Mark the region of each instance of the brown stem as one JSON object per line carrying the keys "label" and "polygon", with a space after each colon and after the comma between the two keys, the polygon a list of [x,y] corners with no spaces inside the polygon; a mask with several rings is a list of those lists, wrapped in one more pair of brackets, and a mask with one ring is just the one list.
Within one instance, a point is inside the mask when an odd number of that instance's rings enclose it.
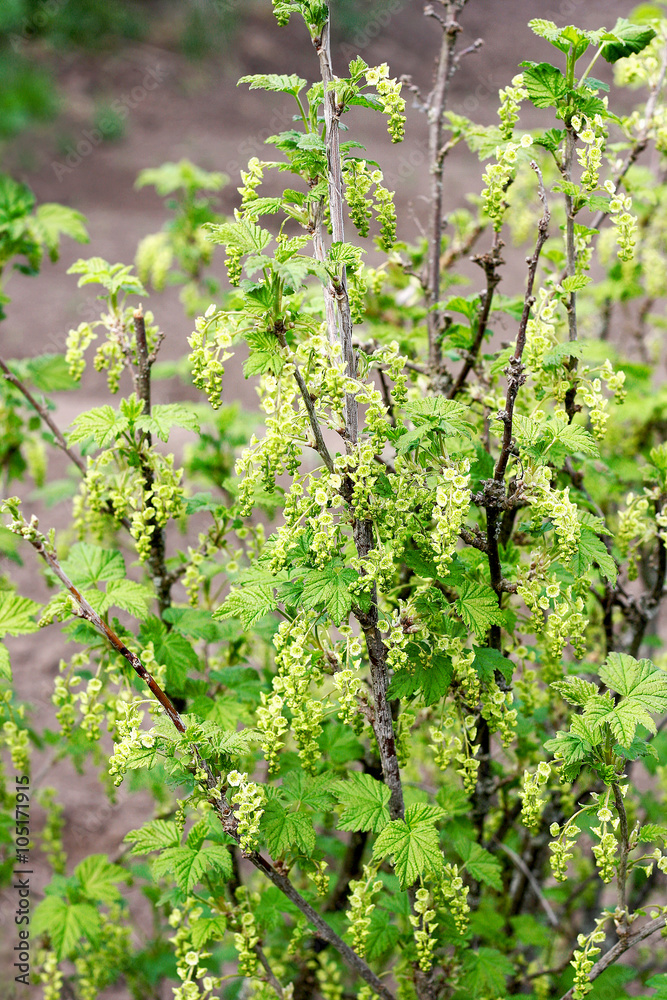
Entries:
{"label": "brown stem", "polygon": [[[667,574],[667,547],[663,536],[659,531],[658,536],[658,563],[655,581],[651,591],[640,600],[634,603],[635,621],[632,639],[628,651],[635,658],[638,654],[649,622],[655,614],[662,600]],[[656,516],[660,514],[663,508],[662,499],[657,499],[655,503]]]}
{"label": "brown stem", "polygon": [[[617,872],[617,900],[619,909],[625,914],[627,913],[627,884],[629,845],[629,836],[627,816],[619,783],[613,783],[612,788],[616,807],[620,821],[619,827],[620,839],[620,854]],[[624,926],[627,926],[627,919],[625,915],[621,918]]]}
{"label": "brown stem", "polygon": [[490,253],[478,255],[472,259],[484,270],[486,277],[486,288],[482,296],[482,305],[477,324],[477,328],[474,340],[468,352],[463,366],[456,380],[447,394],[449,399],[455,399],[465,382],[469,373],[475,365],[486,332],[495,289],[501,280],[497,270],[504,262],[500,254],[502,243],[497,232],[494,235],[493,244]]}
{"label": "brown stem", "polygon": [[429,364],[434,374],[440,368],[442,360],[440,344],[441,322],[441,312],[435,307],[440,297],[440,271],[443,225],[443,182],[446,153],[443,142],[444,116],[451,79],[457,64],[454,56],[457,38],[461,28],[456,18],[468,0],[449,0],[444,5],[445,9],[444,18],[440,17],[430,3],[425,7],[425,14],[439,20],[443,28],[441,47],[436,66],[435,83],[427,101],[429,130],[429,161],[431,173],[430,212],[428,230],[428,253],[426,286],[429,311],[427,320],[428,326]]}
{"label": "brown stem", "polygon": [[257,944],[254,949],[259,961],[264,968],[268,984],[269,984],[278,997],[282,1000],[284,993],[283,989],[279,981],[275,975],[270,965],[267,957],[261,946]]}

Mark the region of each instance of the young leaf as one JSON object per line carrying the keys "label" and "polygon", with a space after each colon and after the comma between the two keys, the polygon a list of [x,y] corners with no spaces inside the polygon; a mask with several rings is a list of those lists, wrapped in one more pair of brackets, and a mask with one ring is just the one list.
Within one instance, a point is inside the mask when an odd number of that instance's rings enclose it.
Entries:
{"label": "young leaf", "polygon": [[467,581],[460,587],[460,595],[453,605],[469,630],[473,630],[478,638],[483,637],[492,625],[501,623],[503,619],[503,613],[498,604],[498,599],[492,588],[482,584]]}
{"label": "young leaf", "polygon": [[237,82],[237,86],[243,83],[249,84],[249,90],[261,89],[266,91],[287,93],[297,96],[302,89],[307,85],[307,81],[295,74],[289,75],[267,74],[269,75],[255,74],[241,77]]}
{"label": "young leaf", "polygon": [[167,442],[169,437],[169,431],[174,425],[198,433],[200,430],[199,421],[195,413],[186,404],[174,403],[168,404],[156,405],[152,407],[150,416],[141,416],[137,421],[136,426],[144,430],[156,434],[163,442]]}
{"label": "young leaf", "polygon": [[496,997],[505,995],[506,989],[506,978],[514,973],[514,966],[508,958],[497,950],[482,946],[474,950],[468,950],[464,957],[462,986],[466,996],[473,1000],[489,996]]}
{"label": "young leaf", "polygon": [[205,872],[211,869],[221,871],[224,877],[230,878],[232,874],[232,864],[228,849],[218,844],[213,844],[198,851],[187,847],[167,848],[152,863],[152,869],[156,877],[166,876],[175,878],[177,884],[184,893],[189,893],[200,880]]}
{"label": "young leaf", "polygon": [[304,578],[300,602],[304,609],[308,609],[323,606],[334,624],[339,625],[347,618],[352,606],[352,597],[348,587],[359,578],[358,572],[345,566],[340,560],[332,560],[322,570],[310,569]]}
{"label": "young leaf", "polygon": [[178,828],[174,822],[159,819],[147,822],[144,826],[129,832],[123,840],[133,844],[130,853],[134,855],[141,855],[156,850],[180,846],[180,834]]}
{"label": "young leaf", "polygon": [[95,902],[111,904],[121,898],[121,894],[115,883],[128,880],[129,874],[117,864],[111,863],[105,854],[94,854],[87,857],[75,867],[74,874],[78,880],[82,890],[89,899]]}
{"label": "young leaf", "polygon": [[81,938],[85,937],[94,944],[99,936],[100,926],[100,918],[96,907],[88,903],[72,903],[54,895],[47,895],[36,908],[31,923],[31,930],[34,935],[48,934],[51,946],[58,960],[68,957],[74,953]]}
{"label": "young leaf", "polygon": [[394,868],[399,880],[400,886],[404,889],[413,884],[419,877],[440,870],[444,859],[440,850],[435,822],[443,816],[443,810],[438,807],[419,803],[408,807],[405,814],[405,820],[395,820],[388,824],[380,833],[373,847],[373,857],[382,858],[392,854],[394,861]]}
{"label": "young leaf", "polygon": [[0,591],[0,638],[9,635],[15,636],[33,633],[38,630],[38,625],[34,620],[34,616],[41,606],[28,598],[23,597],[10,591]]}
{"label": "young leaf", "polygon": [[601,54],[608,63],[615,63],[620,59],[641,52],[656,36],[656,32],[651,26],[635,24],[623,17],[619,17],[613,29],[604,36],[605,41],[601,48]]}
{"label": "young leaf", "polygon": [[338,829],[353,831],[371,831],[378,834],[389,822],[389,811],[390,789],[367,773],[354,771],[349,773],[348,780],[336,782],[333,787],[334,794],[345,807],[341,813],[338,825]]}
{"label": "young leaf", "polygon": [[561,71],[549,63],[529,64],[524,64],[523,79],[525,87],[533,104],[539,108],[544,108],[557,105],[567,92],[567,83]]}
{"label": "young leaf", "polygon": [[499,891],[502,889],[501,870],[501,865],[496,857],[480,845],[461,835],[455,839],[454,846],[455,850],[463,860],[465,869],[473,879]]}
{"label": "young leaf", "polygon": [[79,587],[87,588],[99,582],[124,580],[126,576],[125,562],[120,551],[107,549],[85,542],[79,542],[72,547],[67,558],[60,563],[66,575]]}
{"label": "young leaf", "polygon": [[117,439],[128,427],[129,423],[126,417],[120,414],[109,404],[104,406],[92,409],[83,413],[72,422],[72,430],[67,432],[68,443],[73,444],[85,441],[92,437],[99,447],[104,447],[112,441]]}
{"label": "young leaf", "polygon": [[310,856],[315,848],[315,832],[309,815],[305,811],[289,812],[276,798],[268,802],[261,820],[261,830],[271,857],[278,858],[284,856],[287,852],[294,851],[300,852]]}

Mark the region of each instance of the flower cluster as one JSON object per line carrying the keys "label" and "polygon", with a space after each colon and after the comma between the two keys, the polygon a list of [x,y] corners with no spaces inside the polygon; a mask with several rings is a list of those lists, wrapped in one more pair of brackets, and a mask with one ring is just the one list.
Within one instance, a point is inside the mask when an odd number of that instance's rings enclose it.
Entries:
{"label": "flower cluster", "polygon": [[514,127],[518,120],[522,101],[528,98],[528,92],[523,85],[523,74],[517,74],[506,88],[498,90],[500,103],[498,113],[501,123],[500,128],[504,139],[511,139]]}
{"label": "flower cluster", "polygon": [[574,856],[570,849],[575,845],[577,836],[582,832],[570,818],[562,828],[555,822],[550,825],[550,836],[557,838],[549,844],[551,855],[550,861],[553,874],[556,881],[563,882],[567,880],[567,864]]}
{"label": "flower cluster", "polygon": [[48,862],[55,873],[64,875],[67,858],[63,845],[62,835],[65,824],[63,816],[65,808],[56,799],[55,789],[51,787],[45,787],[37,792],[37,796],[46,818],[40,834],[40,847],[46,856]]}
{"label": "flower cluster", "polygon": [[228,326],[228,314],[217,310],[213,303],[206,311],[205,316],[195,319],[195,330],[188,339],[191,350],[189,358],[194,384],[206,394],[212,407],[216,410],[221,404],[222,380],[224,373],[224,362],[233,355],[226,349],[231,346],[233,332]]}
{"label": "flower cluster", "polygon": [[621,261],[629,261],[633,259],[637,235],[637,218],[631,214],[632,200],[630,195],[622,196],[616,193],[610,201],[609,210],[618,248],[618,256]]}
{"label": "flower cluster", "polygon": [[141,726],[144,714],[139,711],[141,700],[130,703],[120,700],[117,703],[117,712],[116,729],[117,741],[114,747],[114,751],[109,761],[109,773],[114,779],[114,783],[117,787],[122,783],[128,764],[134,753],[143,749],[152,748],[155,744],[155,737],[152,732],[141,731]]}
{"label": "flower cluster", "polygon": [[540,794],[540,790],[547,782],[551,773],[551,766],[546,762],[541,760],[535,773],[525,770],[523,780],[523,788],[520,796],[522,800],[522,809],[521,816],[524,824],[533,834],[538,831],[542,814],[546,803]]}
{"label": "flower cluster", "polygon": [[607,137],[603,119],[598,113],[590,120],[585,117],[574,116],[571,121],[572,127],[585,146],[577,150],[577,155],[579,163],[582,168],[581,183],[586,190],[593,191],[598,188],[601,163]]}
{"label": "flower cluster", "polygon": [[51,951],[40,950],[37,954],[37,964],[39,969],[38,978],[39,983],[42,985],[44,1000],[61,1000],[64,975],[60,970],[58,957],[55,952]]}
{"label": "flower cluster", "polygon": [[507,747],[515,740],[518,714],[516,709],[511,708],[514,698],[512,691],[503,691],[494,683],[489,683],[481,693],[481,715],[488,722],[490,732],[499,732],[503,747]]}
{"label": "flower cluster", "polygon": [[85,369],[85,352],[97,335],[90,323],[83,322],[75,329],[71,329],[67,335],[65,360],[68,366],[69,373],[72,378],[79,381]]}
{"label": "flower cluster", "polygon": [[263,814],[266,797],[263,787],[254,782],[248,781],[248,774],[233,770],[227,774],[227,784],[236,789],[231,798],[231,802],[238,807],[238,826],[239,842],[243,851],[250,853],[257,847],[261,818]]}
{"label": "flower cluster", "polygon": [[241,170],[241,177],[244,184],[237,188],[242,197],[242,205],[244,206],[258,198],[257,192],[257,188],[260,187],[263,180],[263,173],[265,164],[256,157],[252,157],[248,162],[248,169],[245,171]]}
{"label": "flower cluster", "polygon": [[618,845],[616,837],[608,827],[609,823],[615,831],[620,821],[618,817],[614,819],[609,805],[610,789],[608,789],[604,803],[598,806],[597,812],[598,826],[592,828],[592,832],[599,838],[599,843],[592,846],[592,851],[595,857],[601,880],[606,883],[610,882],[614,877],[616,856]]}
{"label": "flower cluster", "polygon": [[435,563],[439,571],[445,576],[448,571],[448,566],[454,555],[461,527],[467,517],[471,500],[469,471],[470,465],[468,459],[463,459],[456,467],[444,468],[435,491],[435,503],[433,507],[434,528],[431,537]]}
{"label": "flower cluster", "polygon": [[601,949],[597,946],[604,942],[606,935],[604,925],[611,917],[611,913],[606,913],[601,917],[596,919],[595,928],[589,935],[579,934],[577,938],[578,949],[574,951],[571,964],[575,971],[572,993],[573,1000],[583,1000],[593,987],[588,977],[595,962],[595,956],[599,954]]}
{"label": "flower cluster", "polygon": [[367,68],[365,75],[368,85],[375,87],[381,103],[383,112],[388,118],[388,131],[393,143],[400,142],[404,138],[405,130],[405,100],[401,95],[402,84],[399,80],[389,78],[389,66],[385,63],[375,67]]}
{"label": "flower cluster", "polygon": [[641,495],[637,496],[631,492],[627,495],[625,509],[619,510],[619,518],[616,536],[616,542],[623,557],[628,558],[628,576],[630,580],[636,579],[638,574],[638,559],[642,545],[653,537],[655,530],[654,526],[647,516],[649,501],[646,496]]}
{"label": "flower cluster", "polygon": [[363,729],[364,721],[359,709],[359,695],[362,688],[362,678],[350,668],[346,668],[335,673],[333,681],[339,693],[338,698],[339,704],[338,717],[348,725],[359,735]]}
{"label": "flower cluster", "polygon": [[21,728],[13,720],[6,720],[2,726],[3,736],[2,741],[9,751],[15,772],[19,774],[29,774],[30,766],[29,741],[29,732],[27,728]]}
{"label": "flower cluster", "polygon": [[469,889],[464,883],[457,864],[445,864],[434,878],[432,887],[435,905],[443,904],[447,906],[453,918],[458,933],[462,935],[466,933],[468,926],[468,915],[471,909],[467,901]]}
{"label": "flower cluster", "polygon": [[412,925],[415,929],[414,936],[419,966],[423,972],[427,972],[432,968],[434,951],[436,943],[435,933],[439,924],[435,920],[435,911],[432,907],[431,895],[425,887],[421,887],[415,892],[414,914],[409,918]]}
{"label": "flower cluster", "polygon": [[365,942],[370,929],[371,916],[375,908],[373,898],[382,888],[382,882],[376,879],[376,872],[367,865],[365,865],[360,879],[350,881],[350,894],[348,898],[349,908],[346,915],[350,923],[349,933],[352,946],[357,953],[363,957],[365,953]]}
{"label": "flower cluster", "polygon": [[577,548],[581,533],[577,506],[569,499],[569,487],[559,490],[554,489],[551,485],[552,470],[547,466],[539,466],[532,469],[527,469],[524,478],[525,489],[524,496],[531,505],[536,516],[550,518],[558,536],[560,559],[567,561]]}
{"label": "flower cluster", "polygon": [[238,929],[234,936],[234,942],[239,958],[239,972],[243,975],[251,977],[256,973],[258,965],[258,958],[255,946],[259,943],[259,936],[254,914],[252,910],[252,905],[256,906],[260,898],[258,893],[250,893],[246,886],[239,886],[236,890],[236,896],[239,907],[239,916]]}
{"label": "flower cluster", "polygon": [[502,226],[505,212],[508,207],[505,198],[506,191],[516,169],[517,151],[522,148],[529,148],[533,142],[532,137],[528,134],[524,134],[519,143],[509,142],[504,146],[497,146],[496,151],[496,162],[489,164],[486,169],[483,178],[486,185],[482,192],[484,210],[492,223],[495,231],[499,231]]}
{"label": "flower cluster", "polygon": [[[203,914],[203,908],[194,897],[187,897],[181,906],[172,910],[168,919],[169,924],[175,929],[175,934],[169,939],[174,945],[177,964],[177,973],[181,981],[181,986],[173,989],[174,1000],[211,1000],[214,990],[220,990],[221,978],[208,975],[208,969],[205,962],[212,954],[193,944],[193,926]],[[196,981],[202,980],[201,988]]]}

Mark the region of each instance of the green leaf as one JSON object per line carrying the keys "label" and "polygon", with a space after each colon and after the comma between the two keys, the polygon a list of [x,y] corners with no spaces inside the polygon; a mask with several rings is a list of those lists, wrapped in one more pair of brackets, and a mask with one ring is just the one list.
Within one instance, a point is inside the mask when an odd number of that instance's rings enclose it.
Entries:
{"label": "green leaf", "polygon": [[288,93],[297,96],[302,89],[307,85],[307,81],[295,74],[290,75],[268,74],[255,74],[241,77],[236,84],[249,83],[249,90],[261,89],[267,91]]}
{"label": "green leaf", "polygon": [[134,581],[126,579],[107,583],[106,592],[96,603],[96,609],[100,614],[104,614],[112,607],[116,607],[126,611],[134,617],[142,621],[149,615],[149,610],[155,596],[151,587]]}
{"label": "green leaf", "polygon": [[226,928],[226,918],[220,914],[213,917],[201,917],[196,920],[190,922],[189,928],[191,941],[195,949],[202,950],[209,942],[214,943],[222,941]]}
{"label": "green leaf", "polygon": [[169,431],[174,425],[198,433],[200,432],[199,420],[195,413],[185,404],[175,403],[173,404],[159,404],[152,407],[150,416],[141,416],[137,421],[137,427],[157,435],[163,442],[167,442],[169,437]]}
{"label": "green leaf", "polygon": [[562,286],[565,291],[570,293],[581,289],[587,286],[593,280],[591,276],[583,274],[575,274],[570,276],[569,276],[562,281]]}
{"label": "green leaf", "polygon": [[503,621],[503,611],[499,608],[497,596],[491,587],[466,580],[460,589],[460,595],[454,604],[455,609],[462,618],[467,628],[474,631],[477,637],[483,637],[488,631],[492,625],[499,624]]}
{"label": "green leaf", "polygon": [[365,772],[349,772],[347,781],[334,782],[333,791],[337,798],[345,807],[341,813],[338,824],[339,829],[349,831],[371,831],[378,834],[389,822],[389,812],[390,790],[386,785]]}
{"label": "green leaf", "polygon": [[440,807],[418,803],[407,808],[404,820],[396,820],[386,825],[377,838],[373,847],[373,857],[382,858],[392,854],[394,861],[394,868],[402,890],[412,885],[419,877],[440,870],[444,859],[440,850],[435,822],[444,815]]}
{"label": "green leaf", "polygon": [[56,258],[61,235],[65,235],[81,243],[89,243],[89,238],[85,223],[86,219],[82,213],[70,207],[56,203],[43,203],[38,206],[35,213],[36,225],[36,230],[43,240],[52,258]]}
{"label": "green leaf", "polygon": [[300,852],[309,856],[313,853],[316,844],[315,833],[310,816],[305,811],[289,812],[276,798],[268,802],[261,820],[261,831],[270,854],[274,859],[282,857],[287,852]]}
{"label": "green leaf", "polygon": [[94,944],[99,936],[100,920],[96,907],[88,903],[72,903],[54,895],[47,895],[35,909],[31,924],[32,935],[48,934],[52,948],[59,960],[72,955],[83,936]]}
{"label": "green leaf", "polygon": [[597,564],[602,575],[614,585],[617,578],[617,569],[613,558],[600,538],[593,531],[582,530],[577,548],[572,556],[570,567],[574,576],[581,579],[593,563]]}
{"label": "green leaf", "polygon": [[512,661],[504,656],[498,650],[488,647],[473,647],[475,652],[475,658],[473,662],[473,667],[482,681],[489,683],[493,681],[495,672],[498,670],[509,684],[511,681],[514,669],[514,665]]}
{"label": "green leaf", "polygon": [[371,961],[375,961],[392,952],[401,935],[397,926],[391,923],[392,915],[385,910],[375,908],[372,913],[370,926],[365,942],[365,957]]}
{"label": "green leaf", "polygon": [[12,676],[9,652],[4,644],[0,644],[0,680],[12,681]]}
{"label": "green leaf", "polygon": [[320,607],[326,608],[327,613],[335,625],[341,624],[349,615],[353,601],[352,596],[349,591],[349,586],[360,578],[357,571],[345,566],[341,560],[332,560],[321,570],[309,570],[303,579],[303,588],[300,599],[301,606],[305,609]]}
{"label": "green leaf", "polygon": [[173,876],[181,891],[188,893],[201,879],[205,872],[211,869],[221,871],[225,877],[230,878],[232,874],[232,864],[229,852],[223,845],[214,844],[197,851],[187,847],[166,848],[152,864],[152,869],[155,877],[168,876]]}
{"label": "green leaf", "polygon": [[72,546],[68,556],[62,563],[62,568],[68,577],[79,587],[86,588],[102,581],[115,581],[124,580],[126,576],[125,562],[120,552],[83,542],[79,542]]}
{"label": "green leaf", "polygon": [[146,290],[138,277],[132,274],[133,266],[118,263],[111,265],[99,256],[87,259],[79,259],[68,269],[67,274],[81,274],[78,284],[79,287],[94,283],[102,285],[114,297],[120,291],[134,294],[147,295]]}
{"label": "green leaf", "polygon": [[285,364],[285,358],[282,350],[274,334],[264,331],[256,331],[246,338],[248,342],[251,352],[243,367],[245,377],[270,373],[276,375],[280,374]]}
{"label": "green leaf", "polygon": [[213,614],[213,618],[218,621],[231,617],[240,618],[246,631],[251,629],[260,619],[277,608],[277,601],[274,595],[274,590],[279,580],[266,573],[265,578],[238,586],[232,588],[225,601]]}
{"label": "green leaf", "polygon": [[115,883],[128,880],[129,874],[120,866],[110,862],[107,856],[103,854],[94,854],[87,857],[75,867],[73,874],[77,877],[83,891],[92,901],[110,904],[115,902],[122,896]]}
{"label": "green leaf", "polygon": [[290,804],[309,807],[319,811],[328,812],[334,801],[334,795],[330,775],[324,774],[314,777],[307,775],[301,770],[294,770],[287,773],[283,779],[282,790]]}
{"label": "green leaf", "polygon": [[570,704],[580,706],[585,706],[588,701],[598,694],[598,688],[595,684],[577,676],[570,676],[563,680],[552,682],[550,686],[560,694],[562,698]]}
{"label": "green leaf", "polygon": [[75,388],[77,384],[69,373],[69,368],[64,355],[56,354],[43,354],[22,363],[25,370],[25,380],[31,382],[42,392],[65,391]]}
{"label": "green leaf", "polygon": [[112,441],[116,440],[129,426],[128,419],[117,412],[111,405],[106,405],[84,412],[72,422],[72,430],[66,432],[68,443],[73,444],[85,441],[92,437],[99,447],[104,447]]}
{"label": "green leaf", "polygon": [[134,855],[141,855],[156,850],[180,846],[180,831],[174,822],[159,819],[150,821],[143,826],[126,834],[124,841],[133,844],[130,853]]}
{"label": "green leaf", "polygon": [[461,992],[472,1000],[479,998],[504,996],[506,991],[506,978],[514,973],[514,966],[508,958],[499,951],[486,947],[480,947],[474,950],[467,950],[463,962],[463,977],[460,988]]}
{"label": "green leaf", "polygon": [[152,616],[143,622],[139,635],[142,644],[146,645],[149,641],[153,642],[155,658],[157,662],[167,667],[167,679],[168,687],[175,693],[181,693],[189,669],[195,671],[199,669],[199,659],[191,643],[182,635],[174,630],[168,631],[165,625],[156,616]]}
{"label": "green leaf", "polygon": [[10,591],[0,591],[0,638],[9,635],[15,636],[34,633],[38,630],[38,626],[33,617],[40,609],[40,605],[28,598],[23,597]]}
{"label": "green leaf", "polygon": [[478,844],[461,835],[454,840],[454,848],[462,859],[466,870],[472,878],[498,891],[502,890],[501,865],[497,858]]}
{"label": "green leaf", "polygon": [[667,673],[657,668],[647,659],[638,660],[627,654],[614,652],[609,654],[599,671],[599,676],[608,687],[625,697],[631,697],[641,703],[649,712],[662,713],[667,712]]}
{"label": "green leaf", "polygon": [[620,59],[641,52],[656,36],[656,32],[651,26],[635,24],[623,17],[619,17],[613,29],[603,36],[605,43],[601,47],[601,54],[607,62],[614,63]]}
{"label": "green leaf", "polygon": [[254,224],[243,221],[233,223],[218,224],[206,223],[202,228],[207,231],[209,241],[218,244],[228,246],[238,251],[242,254],[253,253],[260,253],[272,240],[271,233]]}
{"label": "green leaf", "polygon": [[524,85],[533,104],[539,108],[544,108],[557,105],[567,93],[567,83],[561,71],[550,64],[544,63],[529,65],[523,71]]}

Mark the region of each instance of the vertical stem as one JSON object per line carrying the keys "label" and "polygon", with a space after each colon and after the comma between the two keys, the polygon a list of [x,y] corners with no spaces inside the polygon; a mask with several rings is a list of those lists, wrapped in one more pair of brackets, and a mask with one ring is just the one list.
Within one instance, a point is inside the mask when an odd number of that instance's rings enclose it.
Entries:
{"label": "vertical stem", "polygon": [[[576,254],[574,232],[575,219],[574,204],[571,195],[566,192],[565,197],[566,221],[566,269],[568,278],[576,273]],[[571,357],[566,366],[573,376],[572,383],[565,396],[565,409],[571,422],[577,410],[575,403],[577,384],[575,376],[578,364],[577,357]],[[576,136],[570,123],[566,125],[566,144],[563,174],[566,181],[571,183],[572,173],[572,167],[576,142]],[[578,340],[576,302],[576,291],[570,291],[566,305],[568,321],[568,338],[571,343]]]}
{"label": "vertical stem", "polygon": [[[617,897],[618,907],[623,911],[627,911],[627,875],[629,848],[629,836],[627,816],[619,783],[613,783],[612,788],[616,807],[619,817],[620,846],[621,850],[617,870]],[[626,925],[626,920],[623,916],[621,924]]]}
{"label": "vertical stem", "polygon": [[429,364],[433,373],[437,372],[442,362],[440,340],[442,318],[440,310],[433,308],[440,298],[440,263],[443,227],[443,179],[446,154],[443,141],[443,121],[451,78],[456,66],[454,55],[457,37],[461,29],[455,17],[465,4],[466,0],[451,0],[446,3],[445,20],[440,52],[436,66],[435,83],[428,102],[429,142],[429,160],[431,175],[430,215],[428,230],[429,247],[428,252],[426,287],[428,305],[431,309],[427,316],[429,355]]}
{"label": "vertical stem", "polygon": [[[165,610],[171,605],[171,582],[166,567],[165,558],[166,550],[164,529],[155,525],[151,537],[151,552],[148,562],[157,597],[160,619]],[[136,343],[138,367],[135,383],[139,399],[143,401],[145,415],[151,415],[151,374],[152,360],[148,353],[144,316],[141,307],[137,307],[133,315]],[[142,470],[145,494],[151,494],[154,487],[154,478],[153,471],[149,463],[142,454]],[[150,433],[146,432],[140,444],[141,451],[152,446],[152,439]]]}

